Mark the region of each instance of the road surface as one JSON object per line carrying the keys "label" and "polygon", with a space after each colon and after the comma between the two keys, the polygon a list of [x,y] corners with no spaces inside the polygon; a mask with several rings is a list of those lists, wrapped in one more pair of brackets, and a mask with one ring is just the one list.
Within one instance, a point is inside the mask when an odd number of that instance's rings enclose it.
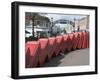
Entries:
{"label": "road surface", "polygon": [[85,48],[87,49],[81,49],[73,51],[70,52],[65,54],[64,56],[62,55],[58,55],[58,56],[53,58],[42,66],[45,67],[49,67],[62,66],[76,66],[85,65],[89,65],[89,48]]}

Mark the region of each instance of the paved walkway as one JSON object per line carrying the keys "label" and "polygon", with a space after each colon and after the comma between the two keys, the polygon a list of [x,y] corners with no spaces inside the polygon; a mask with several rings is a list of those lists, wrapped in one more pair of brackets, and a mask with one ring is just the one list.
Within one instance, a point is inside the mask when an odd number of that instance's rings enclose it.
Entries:
{"label": "paved walkway", "polygon": [[83,49],[72,51],[70,52],[65,54],[64,56],[58,55],[58,56],[53,58],[48,62],[43,65],[43,67],[47,67],[60,66],[75,66],[84,65],[88,65],[89,63],[89,48],[85,48],[87,49]]}

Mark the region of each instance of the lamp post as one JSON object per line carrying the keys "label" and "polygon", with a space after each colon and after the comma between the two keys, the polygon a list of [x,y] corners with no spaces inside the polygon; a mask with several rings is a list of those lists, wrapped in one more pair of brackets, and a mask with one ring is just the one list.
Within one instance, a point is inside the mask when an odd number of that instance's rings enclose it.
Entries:
{"label": "lamp post", "polygon": [[32,34],[34,38],[34,32],[35,20],[36,15],[37,15],[39,14],[35,13],[33,14],[32,15],[32,23],[33,21],[32,27],[33,25],[32,30]]}
{"label": "lamp post", "polygon": [[53,29],[52,31],[53,25],[53,17],[51,17],[51,36],[52,34],[52,33]]}
{"label": "lamp post", "polygon": [[78,27],[77,31],[80,31],[80,20],[78,18]]}
{"label": "lamp post", "polygon": [[32,30],[32,34],[34,38],[34,24],[35,18],[34,20],[35,16],[33,16],[32,20],[33,22],[32,27],[33,25]]}
{"label": "lamp post", "polygon": [[76,20],[74,17],[74,27],[73,25],[74,29],[74,33],[75,31],[75,26],[76,22],[75,24]]}

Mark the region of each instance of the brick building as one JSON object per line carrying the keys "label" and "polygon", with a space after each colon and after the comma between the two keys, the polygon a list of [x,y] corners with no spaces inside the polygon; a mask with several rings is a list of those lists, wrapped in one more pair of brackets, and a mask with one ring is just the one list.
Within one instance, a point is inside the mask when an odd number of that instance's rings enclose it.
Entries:
{"label": "brick building", "polygon": [[87,30],[88,32],[89,28],[89,15],[87,15],[87,16],[81,19],[80,19],[77,20],[76,18],[75,23],[75,31],[77,31],[79,26],[79,30]]}

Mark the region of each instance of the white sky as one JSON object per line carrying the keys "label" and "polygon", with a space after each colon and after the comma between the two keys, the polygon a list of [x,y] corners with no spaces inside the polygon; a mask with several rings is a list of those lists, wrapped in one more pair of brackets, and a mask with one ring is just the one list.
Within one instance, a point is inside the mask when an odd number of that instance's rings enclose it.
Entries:
{"label": "white sky", "polygon": [[40,14],[45,16],[48,17],[49,17],[49,19],[53,18],[53,21],[60,19],[72,20],[73,22],[74,18],[76,19],[80,19],[84,17],[86,17],[86,15],[79,15],[67,14]]}

